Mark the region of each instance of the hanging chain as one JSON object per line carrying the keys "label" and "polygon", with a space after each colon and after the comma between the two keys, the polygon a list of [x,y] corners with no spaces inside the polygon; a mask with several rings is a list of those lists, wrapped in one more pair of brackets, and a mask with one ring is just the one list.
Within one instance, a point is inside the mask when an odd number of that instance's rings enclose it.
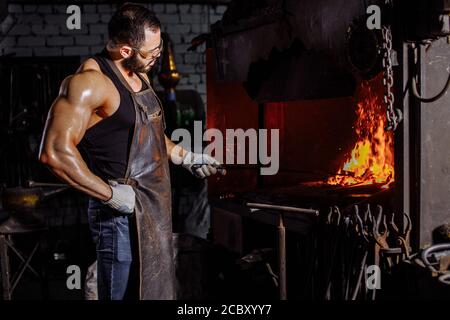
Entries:
{"label": "hanging chain", "polygon": [[397,128],[398,124],[402,121],[402,112],[398,109],[394,109],[394,101],[393,86],[394,82],[393,78],[392,49],[392,35],[390,26],[383,26],[382,30],[383,42],[382,46],[383,48],[383,57],[382,64],[384,71],[383,84],[385,89],[384,96],[384,100],[387,110],[386,112],[387,122],[386,130],[393,131]]}

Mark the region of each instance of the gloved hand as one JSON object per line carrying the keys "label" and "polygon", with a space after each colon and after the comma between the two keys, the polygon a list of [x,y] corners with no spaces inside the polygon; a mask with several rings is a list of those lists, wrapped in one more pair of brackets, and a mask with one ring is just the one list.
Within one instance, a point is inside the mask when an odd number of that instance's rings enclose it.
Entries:
{"label": "gloved hand", "polygon": [[126,214],[132,214],[134,211],[136,200],[136,196],[134,190],[130,185],[124,184],[120,184],[115,181],[109,181],[110,187],[112,191],[112,197],[108,201],[104,201],[103,203],[120,212]]}
{"label": "gloved hand", "polygon": [[182,166],[191,172],[195,176],[200,178],[204,178],[215,174],[219,171],[222,175],[226,175],[226,171],[218,161],[212,157],[206,154],[193,153],[189,151],[183,158]]}

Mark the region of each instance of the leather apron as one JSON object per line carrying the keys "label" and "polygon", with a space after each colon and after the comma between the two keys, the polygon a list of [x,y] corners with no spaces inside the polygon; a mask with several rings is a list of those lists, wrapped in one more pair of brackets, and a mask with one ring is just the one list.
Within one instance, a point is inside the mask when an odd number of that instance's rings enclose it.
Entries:
{"label": "leather apron", "polygon": [[165,126],[164,112],[160,101],[148,81],[138,74],[138,76],[148,85],[148,89],[137,93],[133,91],[113,62],[107,59],[112,69],[126,88],[130,91],[134,104],[136,116],[134,132],[130,149],[125,179],[118,179],[118,183],[125,183],[132,186],[136,194],[135,218],[136,220],[140,269],[140,300],[170,300],[176,298],[175,289],[175,274],[173,260],[172,233],[171,197],[170,174],[164,134]]}

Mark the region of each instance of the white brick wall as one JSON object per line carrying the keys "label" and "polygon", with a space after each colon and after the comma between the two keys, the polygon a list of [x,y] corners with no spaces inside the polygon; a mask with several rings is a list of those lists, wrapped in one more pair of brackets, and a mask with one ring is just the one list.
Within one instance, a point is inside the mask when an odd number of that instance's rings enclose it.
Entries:
{"label": "white brick wall", "polygon": [[[68,16],[66,13],[67,5],[27,5],[12,3],[8,6],[9,16],[0,26],[0,55],[7,54],[14,54],[18,56],[61,56],[61,55],[86,57],[95,53],[102,49],[107,40],[107,24],[117,5],[103,4],[85,4],[81,6],[81,30],[67,30],[66,25],[66,20]],[[182,77],[177,89],[194,89],[201,93],[204,101],[206,102],[206,97],[204,45],[195,52],[188,52],[187,49],[190,45],[190,41],[196,36],[209,30],[209,25],[220,19],[226,8],[222,6],[213,7],[205,5],[171,4],[154,4],[146,6],[155,11],[163,26],[162,30],[168,32],[174,44],[175,58],[178,69]],[[160,89],[156,80],[156,87]]]}

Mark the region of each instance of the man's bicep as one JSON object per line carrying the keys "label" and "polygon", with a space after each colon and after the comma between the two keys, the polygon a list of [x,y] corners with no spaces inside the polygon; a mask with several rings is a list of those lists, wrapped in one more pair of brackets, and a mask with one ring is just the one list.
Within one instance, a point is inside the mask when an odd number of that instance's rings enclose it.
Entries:
{"label": "man's bicep", "polygon": [[56,138],[67,143],[72,142],[75,146],[80,142],[84,135],[93,111],[91,107],[84,104],[71,102],[65,96],[59,96],[53,105],[49,113],[47,133],[52,135]]}
{"label": "man's bicep", "polygon": [[49,113],[49,126],[48,130],[56,132],[67,139],[71,139],[75,145],[79,143],[84,135],[92,115],[99,106],[103,104],[106,95],[102,83],[95,72],[87,72],[72,76],[65,79],[61,86],[60,94],[54,103]]}

